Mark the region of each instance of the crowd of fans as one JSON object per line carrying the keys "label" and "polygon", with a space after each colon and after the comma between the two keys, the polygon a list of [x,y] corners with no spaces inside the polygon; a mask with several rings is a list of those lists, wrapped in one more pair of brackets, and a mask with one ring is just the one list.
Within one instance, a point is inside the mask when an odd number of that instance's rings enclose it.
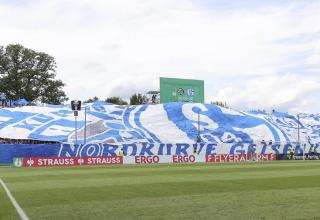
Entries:
{"label": "crowd of fans", "polygon": [[27,139],[14,139],[4,138],[0,138],[0,144],[57,144],[60,142],[50,141],[35,140]]}

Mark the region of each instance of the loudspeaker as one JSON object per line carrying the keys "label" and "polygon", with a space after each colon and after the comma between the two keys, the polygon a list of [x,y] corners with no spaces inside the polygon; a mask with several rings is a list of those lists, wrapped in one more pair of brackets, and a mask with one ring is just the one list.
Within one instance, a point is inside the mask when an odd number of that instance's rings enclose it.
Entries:
{"label": "loudspeaker", "polygon": [[81,109],[81,101],[71,101],[71,109],[74,111],[80,111]]}

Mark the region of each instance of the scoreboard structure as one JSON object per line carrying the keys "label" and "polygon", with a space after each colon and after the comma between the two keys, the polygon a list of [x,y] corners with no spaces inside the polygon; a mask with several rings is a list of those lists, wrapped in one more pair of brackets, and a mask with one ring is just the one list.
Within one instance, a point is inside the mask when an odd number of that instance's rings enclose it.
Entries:
{"label": "scoreboard structure", "polygon": [[177,102],[191,102],[204,103],[204,81],[202,80],[183,79],[173,78],[168,78],[160,77],[160,103]]}

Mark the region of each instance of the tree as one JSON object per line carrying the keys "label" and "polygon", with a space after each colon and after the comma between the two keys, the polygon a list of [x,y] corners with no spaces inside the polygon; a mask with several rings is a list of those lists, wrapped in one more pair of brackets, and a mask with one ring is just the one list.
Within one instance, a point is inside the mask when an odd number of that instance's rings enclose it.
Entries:
{"label": "tree", "polygon": [[61,80],[55,79],[56,75],[56,63],[53,57],[45,53],[26,48],[18,44],[11,44],[4,47],[0,45],[0,91],[6,94],[8,99],[15,99],[13,100],[24,98],[30,102],[37,101],[54,104],[60,104],[68,100],[68,99],[64,91],[62,90],[65,85]]}
{"label": "tree", "polygon": [[128,103],[124,100],[119,97],[110,97],[108,98],[104,101],[111,103],[119,105],[127,105]]}
{"label": "tree", "polygon": [[90,98],[87,100],[83,102],[85,103],[91,103],[101,100],[96,96],[92,97],[94,98]]}
{"label": "tree", "polygon": [[130,97],[130,105],[136,105],[143,104],[147,103],[147,98],[144,94],[143,96],[139,93],[137,94],[135,94]]}

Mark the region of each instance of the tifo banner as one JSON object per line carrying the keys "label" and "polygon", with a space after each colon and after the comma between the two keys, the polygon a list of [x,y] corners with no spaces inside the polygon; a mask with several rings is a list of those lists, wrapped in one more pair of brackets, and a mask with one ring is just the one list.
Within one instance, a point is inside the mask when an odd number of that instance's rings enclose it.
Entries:
{"label": "tifo banner", "polygon": [[[78,117],[77,144],[97,142],[102,143],[139,143],[143,142],[154,143],[188,143],[196,141],[199,133],[204,143],[213,143],[252,144],[263,141],[275,143],[290,143],[297,142],[298,137],[308,143],[320,143],[320,115],[312,114],[305,114],[297,116],[288,113],[276,112],[268,113],[260,111],[245,112],[224,108],[211,104],[189,103],[180,102],[152,105],[143,105],[121,106],[103,102],[97,102],[85,105],[86,111],[80,111]],[[69,105],[47,105],[45,106],[27,106],[19,108],[6,108],[0,109],[0,138],[40,140],[75,143],[74,115]]]}
{"label": "tifo banner", "polygon": [[[91,143],[84,145],[69,144],[33,145],[29,144],[15,145],[0,145],[0,163],[12,163],[13,158],[25,158],[30,157],[34,158],[49,157],[90,157],[113,156],[119,156],[121,151],[123,156],[130,156],[135,160],[141,161],[141,163],[145,163],[145,161],[151,161],[150,157],[146,159],[140,156],[159,156],[159,162],[162,156],[175,156],[173,163],[178,163],[182,161],[190,161],[203,162],[207,159],[199,159],[197,156],[188,158],[180,156],[201,155],[249,155],[254,154],[263,155],[272,154],[276,155],[280,159],[282,158],[278,155],[289,155],[293,149],[296,160],[297,158],[304,155],[307,159],[307,156],[319,155],[320,151],[320,145],[315,145],[312,149],[310,145],[293,145],[289,144],[281,145],[276,144],[272,145],[262,144],[258,145],[248,144],[213,144],[201,143],[197,144],[191,143],[178,143],[174,144],[170,143],[147,143],[117,144],[108,144]],[[157,160],[158,158],[152,158],[152,161]]]}

